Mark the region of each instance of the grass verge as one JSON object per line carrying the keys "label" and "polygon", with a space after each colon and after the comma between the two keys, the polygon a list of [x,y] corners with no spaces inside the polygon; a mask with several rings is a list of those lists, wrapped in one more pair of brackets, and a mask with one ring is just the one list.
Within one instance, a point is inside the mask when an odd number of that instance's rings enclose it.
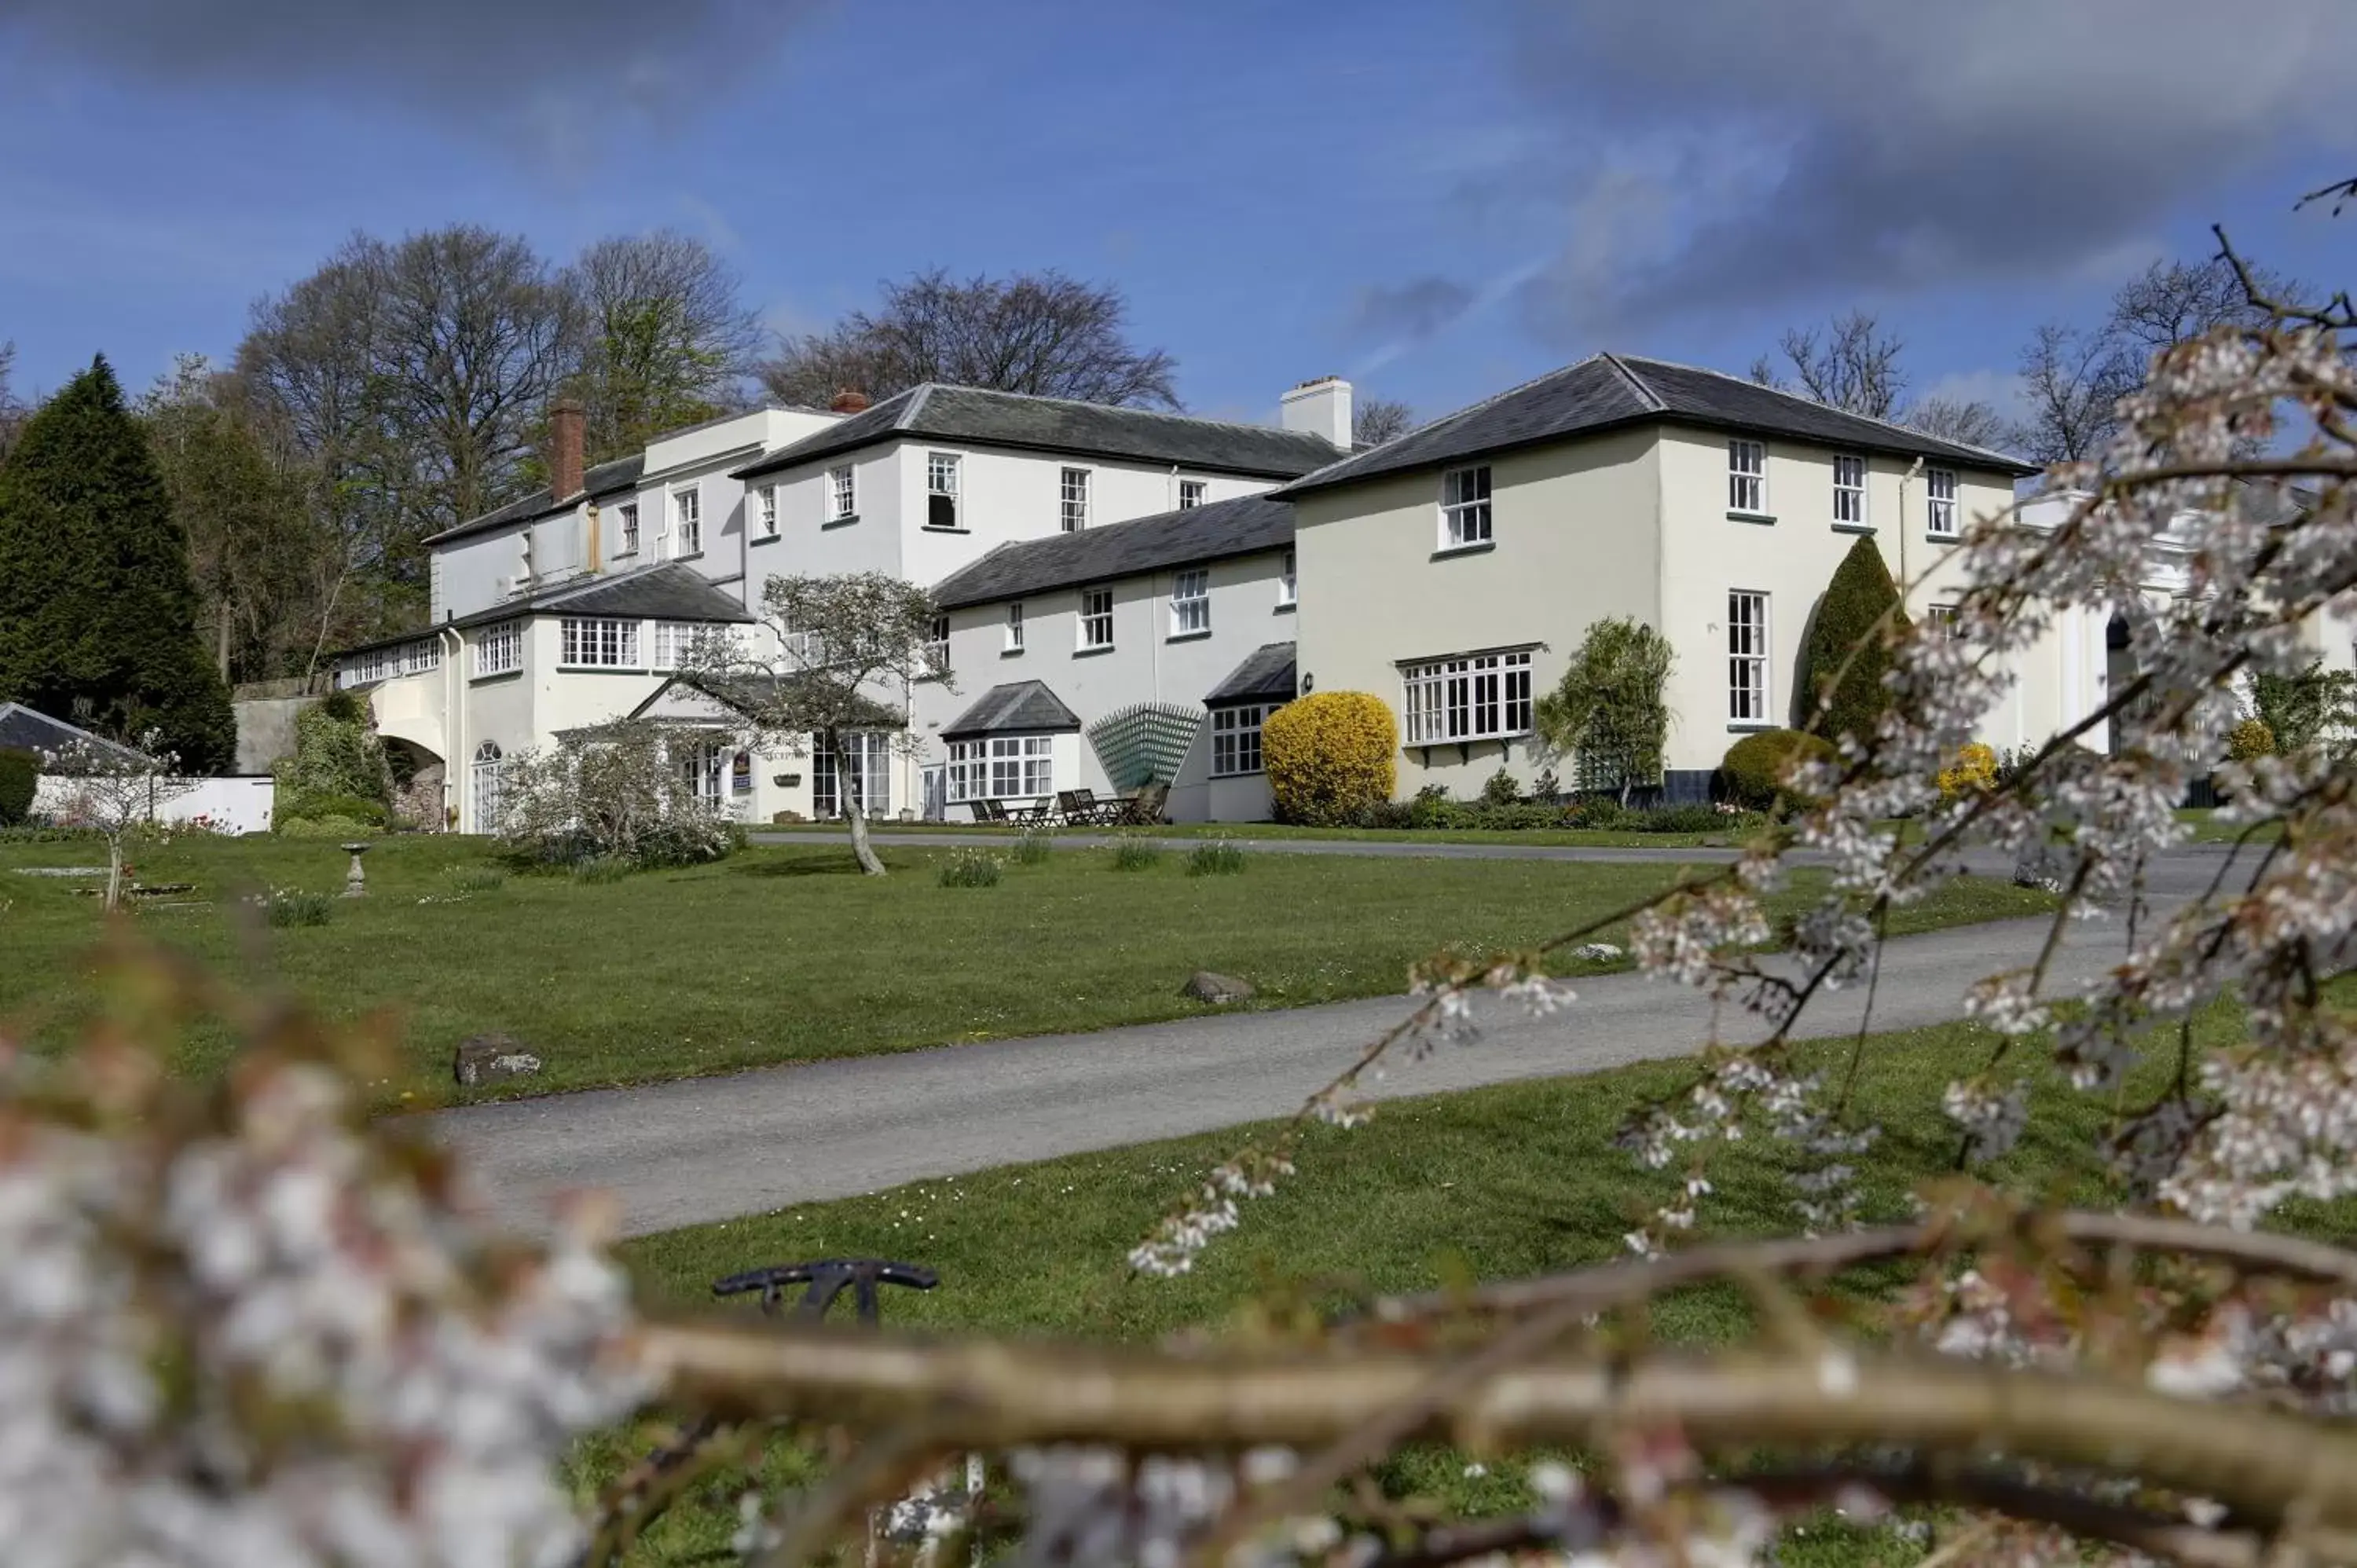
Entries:
{"label": "grass verge", "polygon": [[[458,1040],[492,1030],[511,1034],[544,1059],[544,1072],[495,1091],[528,1092],[630,1082],[1029,1034],[1082,1031],[1190,1015],[1178,987],[1198,968],[1243,976],[1270,1008],[1401,992],[1410,963],[1449,943],[1478,950],[1536,940],[1630,904],[1674,879],[1675,865],[1260,855],[1243,875],[1189,875],[1182,855],[1115,875],[1110,851],[1071,852],[1004,865],[996,886],[942,888],[938,870],[953,852],[885,847],[893,876],[863,878],[842,846],[758,847],[720,864],[603,879],[556,875],[483,876],[480,841],[425,836],[382,840],[367,858],[368,897],[337,900],[328,925],[263,931],[241,897],[252,891],[339,889],[349,858],[331,844],[184,837],[135,856],[139,881],[195,886],[134,916],[145,934],[222,972],[284,985],[333,1017],[392,1009],[401,1024],[406,1070],[382,1091],[422,1104],[449,1094],[447,1063]],[[18,873],[103,861],[97,845],[0,843],[0,1018],[38,1047],[69,1039],[97,1006],[89,974],[104,920],[80,880]],[[2048,907],[2044,896],[1968,880],[1907,911],[1900,930],[2024,915]],[[178,1066],[195,1074],[220,1070],[230,1041],[216,1032],[195,1034]],[[1564,973],[1617,967],[1567,960]],[[1818,881],[1800,875],[1787,908]]]}

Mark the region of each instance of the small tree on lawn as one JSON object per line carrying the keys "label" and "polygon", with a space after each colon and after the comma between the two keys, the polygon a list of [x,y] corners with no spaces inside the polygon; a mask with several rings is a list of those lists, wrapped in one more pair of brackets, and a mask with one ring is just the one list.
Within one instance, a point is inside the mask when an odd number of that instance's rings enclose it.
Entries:
{"label": "small tree on lawn", "polygon": [[65,825],[97,831],[108,845],[109,873],[103,903],[109,911],[120,907],[124,880],[124,843],[130,832],[158,819],[163,805],[193,790],[197,781],[178,776],[176,756],[162,750],[160,732],[150,730],[135,747],[80,738],[44,757],[48,772],[72,779],[66,800],[56,814]]}
{"label": "small tree on lawn", "polygon": [[1810,693],[1813,704],[1801,715],[1801,727],[1837,743],[1845,734],[1870,741],[1891,698],[1883,679],[1891,663],[1891,647],[1908,625],[1894,581],[1873,538],[1860,536],[1845,557],[1819,603],[1805,642],[1803,691]]}
{"label": "small tree on lawn", "polygon": [[1542,739],[1556,751],[1576,756],[1587,778],[1615,780],[1624,806],[1633,787],[1656,781],[1663,772],[1670,715],[1663,692],[1675,658],[1668,640],[1656,629],[1631,618],[1600,620],[1590,626],[1556,689],[1542,696],[1535,707],[1535,725]]}
{"label": "small tree on lawn", "polygon": [[711,738],[703,733],[640,719],[627,719],[565,735],[554,748],[528,750],[508,758],[503,764],[497,832],[511,849],[533,858],[563,862],[610,856],[640,867],[694,864],[724,858],[734,845],[730,831],[716,811],[698,794],[683,760]]}
{"label": "small tree on lawn", "polygon": [[882,876],[886,870],[869,844],[865,809],[845,742],[853,734],[898,731],[904,751],[908,689],[921,679],[949,680],[932,654],[933,602],[924,589],[881,573],[770,577],[764,589],[761,619],[768,637],[737,639],[711,635],[698,640],[682,672],[743,717],[755,748],[772,755],[808,756],[814,745],[834,758],[837,800],[848,825],[853,851],[865,874]]}

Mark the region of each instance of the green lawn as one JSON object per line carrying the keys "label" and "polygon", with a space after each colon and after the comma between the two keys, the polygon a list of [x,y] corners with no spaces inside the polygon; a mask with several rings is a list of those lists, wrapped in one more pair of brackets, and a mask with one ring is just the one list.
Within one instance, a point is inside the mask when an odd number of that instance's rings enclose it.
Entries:
{"label": "green lawn", "polygon": [[[662,1307],[748,1313],[751,1306],[710,1307],[710,1279],[759,1264],[835,1256],[884,1256],[936,1266],[943,1283],[933,1294],[889,1293],[886,1321],[911,1326],[1139,1340],[1192,1328],[1240,1332],[1303,1306],[1335,1308],[1365,1294],[1422,1291],[1465,1280],[1514,1278],[1614,1258],[1633,1219],[1667,1197],[1678,1172],[1645,1173],[1610,1143],[1630,1107],[1684,1080],[1687,1064],[1662,1063],[1383,1105],[1365,1129],[1308,1133],[1296,1176],[1272,1197],[1246,1203],[1241,1230],[1215,1242],[1190,1276],[1172,1281],[1128,1276],[1123,1258],[1178,1195],[1252,1135],[1246,1129],[999,1170],[643,1239],[624,1249],[644,1300]],[[1860,1166],[1872,1219],[1903,1219],[1910,1193],[1952,1168],[1956,1134],[1938,1111],[1942,1088],[1986,1060],[1995,1035],[1962,1023],[1874,1039],[1858,1083],[1859,1105],[1885,1132]],[[2093,1146],[2108,1108],[2041,1075],[2028,1137],[1994,1175],[2067,1201],[2106,1197]],[[1781,1150],[1767,1140],[1747,1140],[1710,1151],[1716,1192],[1701,1210],[1704,1234],[1781,1234],[1792,1230]],[[1392,1463],[1383,1478],[1394,1492],[1435,1495],[1479,1512],[1521,1505],[1515,1466],[1468,1477],[1461,1456],[1431,1450]],[[1664,1338],[1709,1344],[1747,1330],[1751,1309],[1736,1289],[1685,1290],[1662,1303],[1652,1327]],[[1855,1530],[1830,1520],[1813,1524],[1781,1554],[1804,1563],[1899,1563],[1915,1554],[1887,1532]],[[725,1517],[693,1509],[650,1538],[646,1562],[682,1562],[726,1538]],[[2357,1219],[2357,1203],[2295,1214],[2299,1229],[2344,1236]],[[2238,1020],[2223,1009],[2202,1020],[2205,1040],[2231,1038]],[[1848,1289],[1871,1293],[1902,1275],[1898,1269],[1851,1275]],[[619,1451],[601,1444],[588,1461],[591,1474],[609,1474]],[[767,1461],[782,1476],[806,1458],[782,1447]],[[1811,1050],[1834,1064],[1846,1047],[1829,1044]]]}
{"label": "green lawn", "polygon": [[[135,917],[139,929],[230,973],[266,972],[336,1016],[390,1007],[402,1018],[409,1077],[382,1090],[423,1102],[446,1095],[450,1048],[468,1035],[504,1030],[545,1058],[545,1071],[521,1083],[534,1091],[680,1077],[759,1065],[1148,1021],[1192,1012],[1178,988],[1199,967],[1243,975],[1274,1008],[1401,991],[1409,963],[1452,941],[1482,950],[1539,940],[1627,905],[1672,880],[1675,866],[1259,855],[1239,875],[1189,876],[1177,853],[1144,871],[1114,871],[1109,851],[1061,851],[1040,865],[1008,864],[996,887],[943,888],[933,875],[943,851],[887,847],[895,876],[862,878],[838,845],[756,847],[721,864],[592,885],[553,875],[511,876],[494,891],[462,892],[451,874],[488,864],[480,841],[420,835],[382,841],[368,858],[370,897],[336,902],[324,927],[266,929],[239,900],[256,888],[339,889],[347,858],[330,843],[183,838],[137,856],[139,879],[196,887]],[[90,977],[102,915],[69,881],[18,874],[26,866],[88,865],[103,858],[94,843],[0,843],[0,1014],[38,1045],[61,1042],[93,1006]],[[2046,908],[2044,897],[1986,882],[1964,882],[1907,913],[1905,929],[2018,915]],[[216,1071],[227,1040],[200,1032],[187,1049],[184,1070]]]}

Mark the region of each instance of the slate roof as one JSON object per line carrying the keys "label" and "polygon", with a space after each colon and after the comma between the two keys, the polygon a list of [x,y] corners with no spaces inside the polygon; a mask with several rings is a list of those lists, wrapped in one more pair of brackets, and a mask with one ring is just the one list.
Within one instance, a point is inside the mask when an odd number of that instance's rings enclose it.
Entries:
{"label": "slate roof", "polygon": [[2007,454],[1931,436],[1900,425],[1851,413],[1722,372],[1635,356],[1603,353],[1555,371],[1435,422],[1375,448],[1335,462],[1277,491],[1287,497],[1538,443],[1648,423],[1691,424],[1905,457],[1919,456],[1964,467],[2019,476],[2036,472],[2036,467]]}
{"label": "slate roof", "polygon": [[1264,645],[1246,657],[1240,665],[1202,700],[1207,707],[1268,702],[1288,703],[1297,695],[1296,645],[1291,641]]}
{"label": "slate roof", "polygon": [[1078,716],[1042,682],[1033,680],[994,686],[941,732],[944,740],[1012,732],[1076,731],[1082,726]]}
{"label": "slate roof", "polygon": [[985,603],[1198,563],[1291,546],[1295,521],[1291,503],[1252,496],[1000,546],[937,584],[931,593],[942,609]]}
{"label": "slate roof", "polygon": [[[674,687],[698,692],[748,717],[764,708],[773,709],[781,691],[823,678],[808,671],[772,676],[752,675],[713,677],[686,674],[671,676],[628,715],[633,719],[644,716]],[[895,729],[906,727],[906,714],[859,694],[844,717],[846,727],[867,729]]]}
{"label": "slate roof", "polygon": [[[498,509],[428,537],[423,542],[429,545],[457,540],[530,519],[535,519],[560,509],[551,489],[544,487]],[[597,499],[636,488],[644,471],[643,452],[588,468],[584,473],[584,492],[589,499]]]}
{"label": "slate roof", "polygon": [[74,741],[85,740],[128,758],[137,754],[70,723],[14,702],[0,702],[0,748],[23,749],[38,754],[59,751]]}
{"label": "slate roof", "polygon": [[904,437],[1147,461],[1195,470],[1288,479],[1304,475],[1335,459],[1334,445],[1316,434],[1075,401],[930,382],[919,385],[734,471],[736,478],[748,478],[882,442]]}
{"label": "slate roof", "polygon": [[521,616],[554,613],[698,622],[751,623],[755,618],[739,601],[683,564],[673,562],[640,567],[623,574],[584,577],[545,588],[448,622],[461,628],[495,623]]}

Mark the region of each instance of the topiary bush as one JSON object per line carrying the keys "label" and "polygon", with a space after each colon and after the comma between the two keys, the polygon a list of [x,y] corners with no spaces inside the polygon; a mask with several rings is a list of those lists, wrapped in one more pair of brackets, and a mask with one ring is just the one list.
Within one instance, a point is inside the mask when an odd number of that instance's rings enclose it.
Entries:
{"label": "topiary bush", "polygon": [[1264,762],[1278,821],[1310,825],[1348,825],[1362,811],[1390,799],[1394,789],[1398,729],[1391,711],[1379,698],[1365,693],[1341,691],[1313,693],[1284,705],[1267,716],[1263,727]]}
{"label": "topiary bush", "polygon": [[1775,809],[1781,798],[1786,807],[1807,804],[1805,800],[1787,789],[1784,782],[1794,767],[1806,762],[1833,762],[1838,757],[1835,746],[1821,736],[1788,728],[1749,734],[1728,747],[1718,773],[1724,797],[1744,810],[1764,811]]}
{"label": "topiary bush", "polygon": [[1882,680],[1891,662],[1890,639],[1907,625],[1897,588],[1875,539],[1862,535],[1857,540],[1830,581],[1810,625],[1803,651],[1803,689],[1817,705],[1807,714],[1813,732],[1835,739],[1846,734],[1870,738],[1891,697]]}
{"label": "topiary bush", "polygon": [[[2227,739],[2229,759],[2237,763],[2246,763],[2276,753],[2276,740],[2272,730],[2264,720],[2254,717],[2243,720],[2230,730]],[[0,797],[0,821],[5,821],[5,799]]]}
{"label": "topiary bush", "polygon": [[28,822],[36,794],[41,764],[38,757],[28,749],[8,747],[0,749],[0,827],[21,825]]}

